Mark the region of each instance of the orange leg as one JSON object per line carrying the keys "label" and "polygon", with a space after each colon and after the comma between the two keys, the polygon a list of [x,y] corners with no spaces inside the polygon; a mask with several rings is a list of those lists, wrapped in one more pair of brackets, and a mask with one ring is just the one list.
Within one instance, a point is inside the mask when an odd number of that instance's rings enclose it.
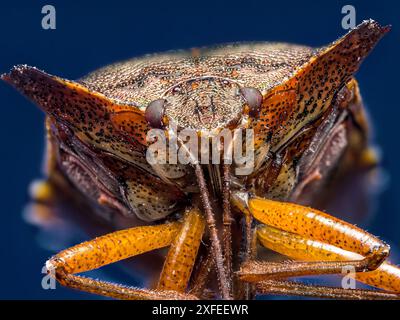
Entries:
{"label": "orange leg", "polygon": [[[178,222],[168,223],[162,225],[137,227],[114,232],[77,245],[61,252],[50,259],[46,264],[47,268],[51,274],[55,274],[56,279],[63,285],[92,293],[120,299],[195,299],[195,296],[164,288],[153,290],[134,288],[78,276],[73,274],[91,270],[146,252],[174,244],[172,251],[177,252],[176,257],[183,257],[176,247],[184,248],[183,251],[190,252],[193,258],[197,252],[198,240],[194,241],[190,235],[195,235],[197,240],[202,233],[201,220],[197,212],[187,212],[182,223]],[[179,266],[181,274],[185,274],[179,282],[182,287],[183,278],[188,278],[186,273],[191,271],[192,266],[188,265],[189,271],[185,271],[185,267]],[[164,269],[172,271],[170,256]],[[168,278],[165,270],[161,279]],[[189,248],[193,243],[197,247],[193,249]],[[179,244],[177,239],[183,239],[183,243]]]}
{"label": "orange leg", "polygon": [[[252,261],[242,266],[239,276],[242,280],[255,282],[273,279],[304,275],[341,273],[344,267],[352,266],[357,274],[358,279],[387,290],[400,292],[399,282],[400,276],[399,269],[386,263],[381,265],[388,255],[389,247],[377,238],[354,226],[317,210],[294,204],[268,200],[250,196],[237,192],[233,197],[234,203],[239,209],[251,214],[258,220],[267,225],[259,229],[257,233],[262,244],[269,248],[297,259],[312,261],[308,262],[274,263]],[[382,266],[374,272],[362,273],[376,269]],[[266,292],[264,283],[262,292]],[[364,297],[370,297],[369,293]]]}
{"label": "orange leg", "polygon": [[388,291],[360,290],[315,286],[280,280],[284,278],[294,276],[328,273],[326,267],[330,261],[340,261],[335,264],[338,268],[336,273],[341,273],[340,268],[350,263],[344,260],[354,261],[364,259],[359,255],[318,241],[312,240],[268,226],[260,226],[257,231],[258,238],[263,246],[297,260],[305,260],[306,262],[293,261],[281,263],[273,263],[252,261],[244,265],[238,274],[241,279],[245,281],[257,282],[257,291],[261,294],[277,294],[333,298],[340,299],[400,299],[399,291],[400,287],[400,269],[386,262],[382,263],[380,267],[374,271],[355,273],[355,278],[359,281]]}
{"label": "orange leg", "polygon": [[[308,239],[298,235],[290,233],[268,226],[260,226],[257,231],[257,235],[260,242],[264,247],[280,253],[296,260],[309,261],[360,261],[364,258],[361,255],[348,251],[339,248],[319,241]],[[361,282],[386,290],[400,293],[400,269],[388,262],[384,261],[376,270],[367,272],[360,272],[355,274],[356,279]]]}
{"label": "orange leg", "polygon": [[185,292],[195,261],[205,228],[205,221],[201,214],[196,208],[191,211],[187,212],[184,222],[180,231],[172,243],[165,261],[158,285],[157,289],[162,290],[173,290],[179,292]]}

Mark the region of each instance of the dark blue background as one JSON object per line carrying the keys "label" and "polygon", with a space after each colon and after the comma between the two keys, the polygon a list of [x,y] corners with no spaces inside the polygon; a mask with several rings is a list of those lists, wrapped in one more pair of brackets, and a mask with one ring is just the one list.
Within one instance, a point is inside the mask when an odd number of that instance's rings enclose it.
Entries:
{"label": "dark blue background", "polygon": [[[358,23],[367,18],[373,18],[383,24],[392,24],[393,28],[362,66],[358,76],[363,95],[375,124],[376,138],[383,151],[384,157],[383,165],[390,176],[390,181],[380,198],[379,212],[366,228],[396,246],[400,241],[399,229],[400,225],[400,179],[398,131],[400,119],[398,77],[400,71],[399,56],[400,5],[398,1],[250,1],[188,1],[177,3],[170,1],[105,1],[100,3],[80,1],[14,1],[0,3],[0,73],[8,71],[13,65],[23,63],[35,66],[62,77],[74,79],[105,64],[146,53],[226,42],[260,40],[293,42],[316,46],[327,44],[346,32],[341,27],[341,9],[344,4],[352,4],[356,7]],[[1,177],[0,192],[2,201],[0,223],[0,298],[78,298],[87,296],[68,290],[46,291],[41,288],[41,266],[52,252],[41,249],[34,240],[37,230],[23,221],[21,211],[27,200],[27,186],[32,179],[39,177],[43,145],[43,114],[5,83],[0,83]],[[41,26],[41,7],[46,4],[55,5],[57,12],[57,30],[43,30]]]}

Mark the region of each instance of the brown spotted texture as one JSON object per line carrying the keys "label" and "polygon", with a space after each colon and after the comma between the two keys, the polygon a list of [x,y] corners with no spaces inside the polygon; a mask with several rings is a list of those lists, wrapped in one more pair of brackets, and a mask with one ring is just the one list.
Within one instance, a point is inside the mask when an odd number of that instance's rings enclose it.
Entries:
{"label": "brown spotted texture", "polygon": [[231,44],[213,48],[198,48],[194,57],[190,51],[182,51],[160,54],[155,54],[137,58],[105,67],[96,71],[81,79],[80,83],[95,91],[100,92],[111,98],[129,102],[144,107],[150,102],[160,98],[168,90],[195,78],[209,78],[214,77],[221,80],[225,79],[236,82],[240,85],[255,87],[265,92],[279,84],[295,70],[307,62],[313,56],[314,50],[308,47],[281,43],[251,43],[247,44]]}
{"label": "brown spotted texture", "polygon": [[[165,99],[167,124],[175,122],[178,126],[210,131],[238,127],[255,129],[256,148],[255,170],[250,177],[238,177],[238,183],[258,194],[274,199],[288,199],[296,188],[309,178],[298,165],[302,160],[325,118],[332,114],[338,115],[332,122],[338,123],[355,116],[352,107],[362,105],[349,99],[338,100],[339,91],[350,82],[362,61],[378,41],[389,30],[370,20],[364,22],[334,43],[319,49],[296,45],[277,43],[232,44],[213,48],[199,48],[194,55],[187,51],[150,55],[104,67],[75,82],[64,80],[27,66],[18,66],[2,77],[41,107],[47,114],[53,125],[50,133],[55,136],[53,149],[61,145],[59,160],[61,169],[78,188],[99,203],[108,205],[128,214],[134,214],[146,221],[159,220],[178,210],[185,201],[190,200],[191,194],[198,191],[193,181],[194,176],[192,168],[186,165],[151,165],[144,159],[147,146],[146,137],[149,127],[144,118],[144,111],[148,103],[157,99]],[[246,102],[238,92],[241,87],[255,87],[263,94],[261,112],[255,116],[246,114]],[[332,141],[330,150],[324,150],[331,153],[339,145],[345,146],[350,128],[347,124],[340,135],[333,135],[321,141]],[[221,184],[218,169],[212,169],[209,180],[218,195]],[[334,166],[340,158],[321,158]],[[307,153],[307,162],[313,162],[317,156]]]}

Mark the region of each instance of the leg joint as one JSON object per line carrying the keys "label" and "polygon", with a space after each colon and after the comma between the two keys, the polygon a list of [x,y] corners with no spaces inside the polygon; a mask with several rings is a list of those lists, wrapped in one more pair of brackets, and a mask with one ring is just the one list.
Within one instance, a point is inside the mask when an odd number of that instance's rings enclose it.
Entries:
{"label": "leg joint", "polygon": [[390,246],[387,244],[383,243],[380,245],[374,246],[366,257],[365,259],[366,263],[366,270],[364,271],[371,271],[375,270],[381,265],[383,261],[385,261],[388,256],[390,251]]}

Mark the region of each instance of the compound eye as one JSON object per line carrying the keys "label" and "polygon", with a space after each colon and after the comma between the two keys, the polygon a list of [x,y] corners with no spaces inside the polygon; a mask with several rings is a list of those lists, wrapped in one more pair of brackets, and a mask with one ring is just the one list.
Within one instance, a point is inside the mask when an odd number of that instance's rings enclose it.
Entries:
{"label": "compound eye", "polygon": [[165,101],[164,99],[159,99],[153,101],[149,103],[145,111],[145,118],[146,120],[152,128],[157,128],[159,129],[163,127],[163,121]]}
{"label": "compound eye", "polygon": [[240,92],[246,101],[247,104],[250,110],[249,109],[249,114],[253,116],[257,114],[259,112],[262,102],[263,98],[261,93],[258,89],[251,87],[245,87],[240,89]]}

